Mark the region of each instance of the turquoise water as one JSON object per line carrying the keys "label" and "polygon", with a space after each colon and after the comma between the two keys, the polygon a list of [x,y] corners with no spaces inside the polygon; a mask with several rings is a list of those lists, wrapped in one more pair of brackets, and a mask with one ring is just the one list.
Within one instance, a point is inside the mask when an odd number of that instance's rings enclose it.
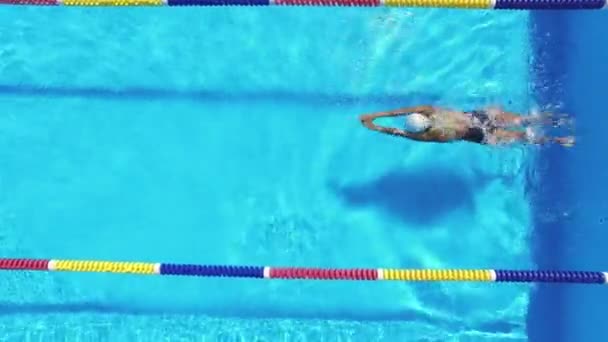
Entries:
{"label": "turquoise water", "polygon": [[[63,258],[290,266],[367,267],[534,268],[529,241],[533,223],[530,195],[538,149],[509,148],[493,149],[466,144],[426,145],[377,135],[362,128],[356,117],[361,113],[426,103],[462,108],[498,103],[523,112],[535,103],[530,94],[528,13],[520,12],[425,10],[272,8],[158,9],[45,9],[1,7],[0,12],[0,102],[0,253],[8,257]],[[480,340],[526,340],[526,314],[532,287],[525,285],[465,284],[401,284],[394,282],[324,282],[170,278],[99,274],[2,273],[0,296],[0,340],[157,340],[260,341]]]}

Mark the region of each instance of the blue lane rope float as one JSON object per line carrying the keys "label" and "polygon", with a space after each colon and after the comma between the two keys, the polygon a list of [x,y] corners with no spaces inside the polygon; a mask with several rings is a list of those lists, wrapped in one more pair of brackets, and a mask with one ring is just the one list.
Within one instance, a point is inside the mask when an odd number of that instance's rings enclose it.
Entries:
{"label": "blue lane rope float", "polygon": [[0,0],[0,4],[17,5],[48,6],[313,6],[376,7],[423,7],[446,8],[479,9],[559,10],[584,9],[604,9],[608,7],[608,0]]}
{"label": "blue lane rope float", "polygon": [[153,275],[240,278],[289,279],[330,280],[361,280],[372,281],[387,280],[413,282],[418,281],[441,282],[445,281],[468,282],[547,283],[608,284],[608,273],[604,272],[576,271],[538,271],[502,270],[430,269],[392,269],[388,268],[368,269],[336,269],[288,267],[210,265],[159,263],[102,261],[39,259],[20,259],[0,258],[0,270],[42,271],[91,272],[144,274]]}

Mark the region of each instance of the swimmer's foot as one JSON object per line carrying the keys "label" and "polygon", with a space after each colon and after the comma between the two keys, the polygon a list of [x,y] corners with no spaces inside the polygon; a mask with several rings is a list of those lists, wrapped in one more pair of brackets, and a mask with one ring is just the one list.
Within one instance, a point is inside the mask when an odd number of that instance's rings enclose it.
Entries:
{"label": "swimmer's foot", "polygon": [[565,127],[572,127],[574,123],[573,119],[566,114],[562,114],[558,115],[554,115],[550,117],[551,120],[550,125],[554,127],[554,128]]}
{"label": "swimmer's foot", "polygon": [[573,136],[569,136],[565,137],[560,137],[554,138],[554,141],[559,144],[565,147],[573,147],[575,143],[575,137]]}

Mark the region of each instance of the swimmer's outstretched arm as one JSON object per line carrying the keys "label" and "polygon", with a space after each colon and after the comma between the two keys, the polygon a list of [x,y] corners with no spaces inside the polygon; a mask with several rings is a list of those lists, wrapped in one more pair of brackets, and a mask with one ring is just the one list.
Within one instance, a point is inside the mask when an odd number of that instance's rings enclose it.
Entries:
{"label": "swimmer's outstretched arm", "polygon": [[360,117],[362,122],[364,119],[373,120],[380,117],[385,117],[404,116],[410,113],[416,112],[428,116],[436,109],[432,106],[424,105],[422,106],[410,107],[393,110],[390,111],[378,112],[370,114],[365,114]]}
{"label": "swimmer's outstretched arm", "polygon": [[367,128],[371,130],[387,134],[404,137],[415,140],[427,140],[417,133],[412,133],[396,128],[376,125],[373,121],[377,118],[382,117],[390,117],[407,115],[407,114],[415,112],[426,115],[430,115],[435,109],[431,106],[417,106],[389,111],[370,114],[365,114],[360,116],[361,123]]}

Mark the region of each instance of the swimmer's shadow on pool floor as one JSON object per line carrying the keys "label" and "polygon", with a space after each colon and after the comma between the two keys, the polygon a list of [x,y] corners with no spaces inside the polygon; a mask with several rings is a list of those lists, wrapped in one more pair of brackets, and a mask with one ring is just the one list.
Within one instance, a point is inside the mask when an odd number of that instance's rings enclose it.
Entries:
{"label": "swimmer's shadow on pool floor", "polygon": [[445,167],[444,169],[402,170],[396,170],[369,181],[355,184],[345,185],[330,184],[330,188],[349,205],[356,207],[375,207],[401,220],[406,223],[422,225],[438,222],[445,216],[456,211],[472,212],[474,208],[474,198],[476,190],[484,187],[490,181],[489,177],[480,177],[473,179]]}

